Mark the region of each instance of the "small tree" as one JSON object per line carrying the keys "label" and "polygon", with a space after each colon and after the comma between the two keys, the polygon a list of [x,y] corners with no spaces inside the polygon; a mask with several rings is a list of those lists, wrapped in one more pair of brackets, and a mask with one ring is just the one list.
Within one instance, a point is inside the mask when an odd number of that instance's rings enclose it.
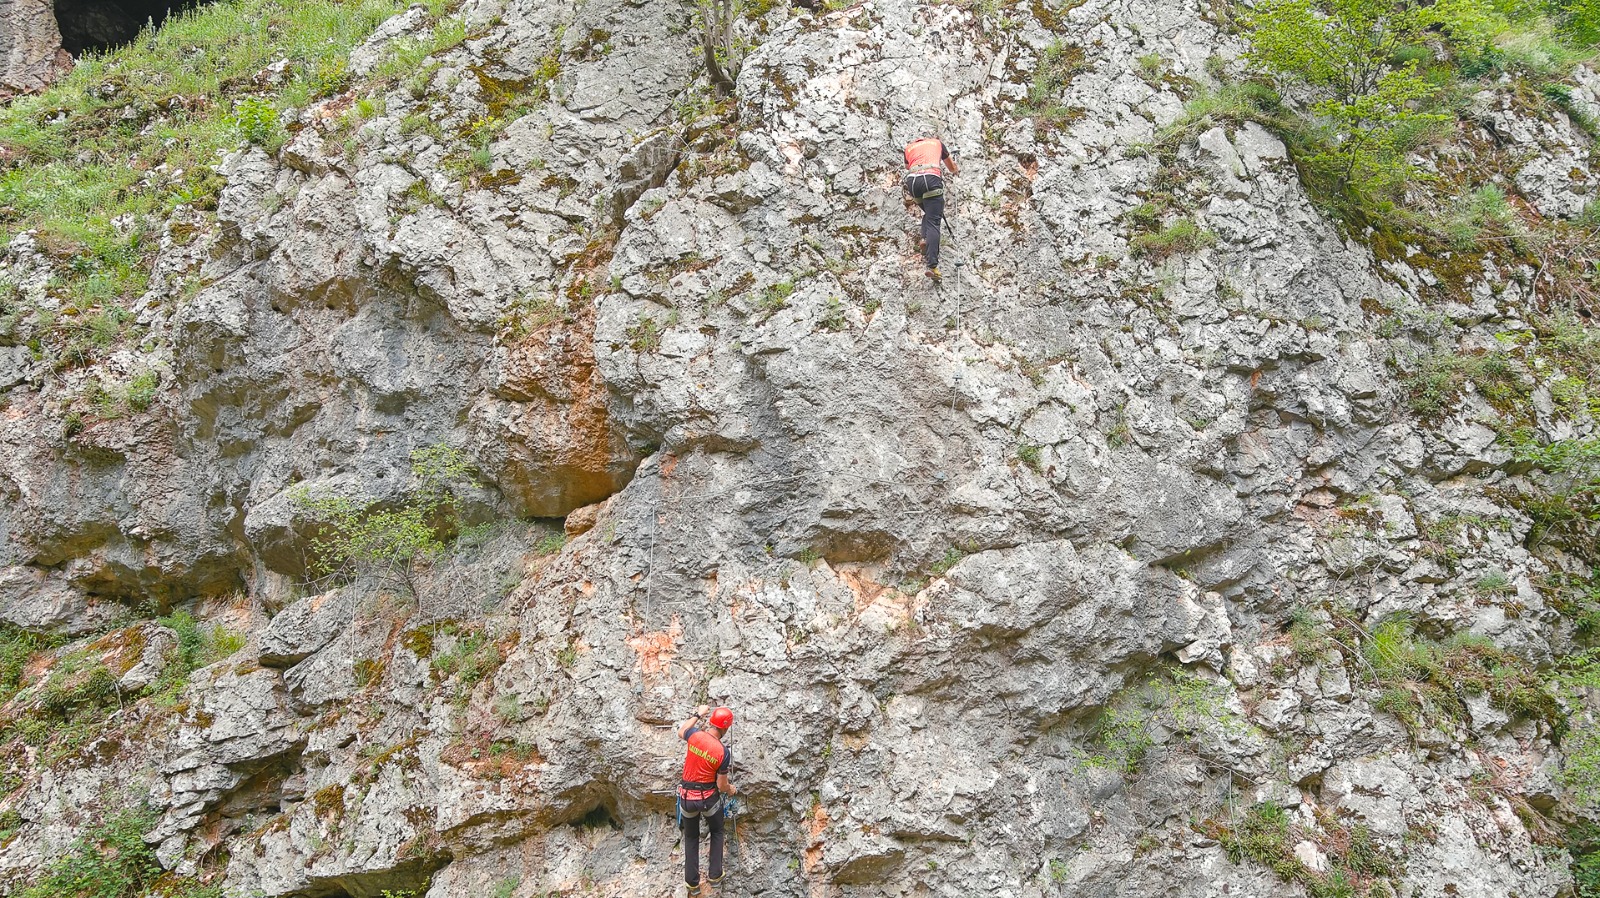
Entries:
{"label": "small tree", "polygon": [[1315,169],[1334,176],[1359,199],[1392,196],[1415,173],[1405,154],[1448,117],[1422,111],[1436,94],[1436,87],[1420,74],[1414,48],[1428,39],[1429,29],[1456,26],[1466,33],[1476,0],[1459,0],[1427,6],[1405,0],[1267,0],[1249,18],[1252,61],[1272,73],[1304,82],[1323,95],[1311,110],[1332,133],[1325,148],[1306,159]]}
{"label": "small tree", "polygon": [[750,48],[750,42],[741,32],[740,23],[749,11],[749,0],[696,0],[698,22],[700,26],[702,50],[709,80],[718,98],[726,98],[733,95],[736,81],[744,59]]}
{"label": "small tree", "polygon": [[298,514],[310,524],[308,575],[346,579],[362,574],[374,574],[416,596],[420,566],[443,550],[443,534],[457,523],[456,490],[471,479],[470,465],[459,451],[440,444],[411,453],[413,488],[399,507],[381,508],[375,503],[362,504],[343,496],[315,496],[301,486],[290,497]]}

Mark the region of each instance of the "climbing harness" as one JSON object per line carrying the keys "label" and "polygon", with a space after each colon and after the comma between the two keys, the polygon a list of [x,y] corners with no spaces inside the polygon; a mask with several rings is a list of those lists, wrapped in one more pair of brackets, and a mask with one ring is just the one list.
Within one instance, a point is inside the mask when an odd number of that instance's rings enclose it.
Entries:
{"label": "climbing harness", "polygon": [[903,180],[902,186],[909,195],[919,201],[945,195],[945,188],[941,186],[925,190],[920,188],[927,185],[927,178],[942,178],[935,172],[921,172],[908,174]]}
{"label": "climbing harness", "polygon": [[[725,798],[722,793],[712,788],[713,797],[703,800],[687,800],[679,793],[677,804],[677,822],[680,830],[683,826],[686,818],[709,818],[714,817],[723,809]],[[690,806],[686,808],[686,801]]]}

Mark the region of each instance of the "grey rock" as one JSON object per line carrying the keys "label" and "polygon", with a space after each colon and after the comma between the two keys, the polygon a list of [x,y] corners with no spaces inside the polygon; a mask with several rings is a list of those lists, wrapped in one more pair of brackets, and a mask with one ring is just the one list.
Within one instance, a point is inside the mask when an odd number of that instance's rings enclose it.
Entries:
{"label": "grey rock", "polygon": [[0,35],[0,100],[19,93],[30,93],[42,90],[72,67],[72,60],[61,47],[61,36],[54,11],[54,4],[48,0],[4,0],[0,5],[0,20],[8,25]]}
{"label": "grey rock", "polygon": [[259,635],[258,649],[260,664],[270,667],[289,667],[298,663],[324,647],[349,623],[354,612],[351,606],[357,599],[339,591],[330,591],[295,602],[276,615]]}

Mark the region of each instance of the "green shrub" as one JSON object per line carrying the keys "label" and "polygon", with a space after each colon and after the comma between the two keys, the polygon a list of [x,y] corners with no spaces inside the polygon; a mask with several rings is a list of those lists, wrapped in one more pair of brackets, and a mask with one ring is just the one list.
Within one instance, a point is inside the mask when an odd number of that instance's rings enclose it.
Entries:
{"label": "green shrub", "polygon": [[155,371],[147,370],[135,376],[126,386],[125,397],[129,406],[135,410],[142,411],[147,410],[154,401],[160,382],[160,377]]}
{"label": "green shrub", "polygon": [[1438,89],[1421,71],[1422,59],[1407,50],[1424,45],[1431,29],[1449,25],[1440,5],[1428,6],[1397,0],[1271,0],[1256,7],[1247,18],[1251,60],[1265,71],[1309,85],[1322,94],[1312,110],[1332,132],[1302,160],[1322,176],[1332,178],[1339,189],[1363,204],[1392,200],[1416,174],[1406,154],[1434,133],[1448,117],[1425,111]]}
{"label": "green shrub", "polygon": [[40,880],[22,891],[20,898],[138,898],[147,894],[162,871],[152,847],[144,843],[144,834],[155,825],[157,817],[148,808],[120,811],[94,827],[73,843],[68,852],[49,865]]}
{"label": "green shrub", "polygon": [[1600,44],[1600,0],[1556,0],[1552,4],[1559,13],[1561,33],[1569,39],[1582,46],[1592,47]]}
{"label": "green shrub", "polygon": [[460,451],[441,444],[411,453],[413,488],[404,502],[395,508],[380,508],[376,503],[360,504],[348,498],[336,496],[313,496],[302,487],[290,496],[297,513],[312,529],[308,542],[312,553],[308,573],[314,576],[348,577],[367,572],[392,579],[414,594],[417,566],[444,551],[444,536],[459,525],[455,492],[473,478],[466,457]]}
{"label": "green shrub", "polygon": [[1573,859],[1570,870],[1573,877],[1575,898],[1600,898],[1600,827],[1591,822],[1580,822],[1568,830],[1564,844]]}
{"label": "green shrub", "polygon": [[1562,741],[1561,747],[1565,755],[1560,777],[1561,782],[1576,803],[1583,807],[1591,809],[1600,808],[1600,728],[1591,724],[1574,726]]}
{"label": "green shrub", "polygon": [[1130,243],[1135,255],[1156,259],[1163,259],[1175,254],[1193,252],[1216,243],[1216,236],[1211,232],[1203,229],[1191,219],[1183,218],[1168,225],[1156,233],[1136,235]]}
{"label": "green shrub", "polygon": [[1500,648],[1484,637],[1462,632],[1441,643],[1417,636],[1412,621],[1397,615],[1374,627],[1360,648],[1381,691],[1379,707],[1394,714],[1414,730],[1467,719],[1465,698],[1474,694],[1486,695],[1492,704],[1515,717],[1552,721],[1558,717],[1556,702],[1531,662]]}
{"label": "green shrub", "polygon": [[247,142],[260,146],[274,154],[284,142],[284,134],[280,126],[278,110],[270,101],[261,98],[247,97],[239,102],[236,108],[234,119],[240,134]]}
{"label": "green shrub", "polygon": [[50,863],[37,881],[21,890],[18,898],[189,898],[222,898],[221,884],[207,885],[193,878],[162,873],[154,848],[145,842],[145,836],[158,822],[158,815],[150,808],[143,806],[137,808],[116,810],[73,842],[65,853]]}

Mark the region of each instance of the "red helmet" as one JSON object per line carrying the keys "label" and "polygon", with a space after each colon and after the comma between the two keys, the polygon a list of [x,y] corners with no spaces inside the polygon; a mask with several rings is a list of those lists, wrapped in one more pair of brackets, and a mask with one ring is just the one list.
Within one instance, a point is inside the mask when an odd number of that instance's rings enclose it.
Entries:
{"label": "red helmet", "polygon": [[718,707],[711,711],[708,721],[711,725],[723,730],[727,730],[733,722],[733,712],[728,707]]}

